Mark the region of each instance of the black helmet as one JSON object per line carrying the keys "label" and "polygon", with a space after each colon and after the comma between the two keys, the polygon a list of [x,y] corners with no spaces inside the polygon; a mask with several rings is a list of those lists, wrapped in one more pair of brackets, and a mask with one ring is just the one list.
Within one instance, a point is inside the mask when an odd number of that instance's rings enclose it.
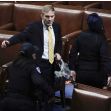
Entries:
{"label": "black helmet", "polygon": [[23,43],[20,49],[20,54],[26,57],[32,58],[32,54],[34,53],[38,54],[38,52],[39,50],[37,46],[33,46],[32,44],[27,42],[28,43]]}

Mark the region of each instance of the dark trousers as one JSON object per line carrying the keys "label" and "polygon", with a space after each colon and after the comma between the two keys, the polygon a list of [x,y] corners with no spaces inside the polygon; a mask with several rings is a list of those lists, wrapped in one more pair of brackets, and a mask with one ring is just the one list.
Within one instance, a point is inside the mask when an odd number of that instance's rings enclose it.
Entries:
{"label": "dark trousers", "polygon": [[[44,79],[45,81],[46,79],[46,81],[53,89],[54,85],[54,68],[53,64],[50,64],[48,60],[42,59],[40,63],[39,64],[41,70],[42,76]],[[50,99],[51,98],[55,95],[52,95],[52,97],[50,97],[46,94],[43,92],[42,95],[43,96],[39,99],[41,99],[40,102],[40,108],[41,110],[39,111],[52,111],[53,106],[53,102],[50,103],[48,102]]]}
{"label": "dark trousers", "polygon": [[43,96],[39,97],[38,101],[37,105],[38,103],[38,108],[39,110],[37,111],[53,111],[53,109],[54,101],[49,102],[49,97],[46,95],[42,93],[42,95]]}
{"label": "dark trousers", "polygon": [[43,78],[48,82],[48,84],[52,86],[53,88],[54,82],[54,65],[49,63],[49,61],[47,60],[42,59],[39,65],[42,73]]}
{"label": "dark trousers", "polygon": [[36,111],[36,107],[34,103],[33,102],[33,101],[27,99],[21,98],[9,97],[7,97],[3,99],[0,104],[0,111]]}

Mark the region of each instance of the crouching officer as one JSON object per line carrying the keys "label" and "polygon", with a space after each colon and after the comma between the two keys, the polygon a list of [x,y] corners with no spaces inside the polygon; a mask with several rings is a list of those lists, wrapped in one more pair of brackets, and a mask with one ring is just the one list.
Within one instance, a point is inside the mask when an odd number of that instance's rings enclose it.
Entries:
{"label": "crouching officer", "polygon": [[0,106],[0,111],[36,111],[36,105],[34,101],[34,92],[36,88],[36,91],[38,87],[45,93],[50,96],[52,93],[53,92],[51,87],[45,82],[41,76],[41,73],[36,61],[38,59],[37,57],[37,53],[39,53],[39,52],[38,48],[33,46],[32,44],[28,43],[24,43],[21,47],[19,56],[17,58],[8,68],[8,75],[9,80],[7,96],[1,101]]}

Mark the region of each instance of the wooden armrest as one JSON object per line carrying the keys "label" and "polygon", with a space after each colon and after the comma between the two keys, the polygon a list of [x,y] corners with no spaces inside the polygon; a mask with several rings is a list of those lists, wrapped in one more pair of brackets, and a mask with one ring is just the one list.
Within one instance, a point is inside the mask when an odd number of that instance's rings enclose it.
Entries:
{"label": "wooden armrest", "polygon": [[81,30],[77,30],[79,31],[75,31],[62,37],[63,45],[62,56],[64,61],[67,62],[68,62],[69,49],[70,51],[71,48],[71,44],[73,43],[71,43],[73,39],[77,37],[80,33],[81,32],[83,31]]}
{"label": "wooden armrest", "polygon": [[110,43],[111,43],[111,39],[107,39],[107,42]]}
{"label": "wooden armrest", "polygon": [[85,8],[84,9],[88,10],[86,9],[90,8],[96,8],[100,7],[101,4],[98,2],[94,3],[93,3],[83,7]]}
{"label": "wooden armrest", "polygon": [[7,63],[3,65],[2,64],[2,68],[6,68],[12,64],[14,62],[11,61]]}
{"label": "wooden armrest", "polygon": [[13,23],[10,23],[0,26],[0,30],[4,30],[5,28],[5,30],[12,29],[13,25]]}
{"label": "wooden armrest", "polygon": [[62,37],[62,39],[64,42],[70,40],[68,39],[74,38],[78,35],[81,34],[79,33],[83,31],[81,30],[77,30],[79,31],[75,31]]}
{"label": "wooden armrest", "polygon": [[[16,31],[11,31],[3,29],[4,30],[0,30],[0,35],[10,35],[10,37],[21,32]],[[2,38],[4,38],[3,36]],[[1,38],[1,37],[0,36],[0,38]]]}

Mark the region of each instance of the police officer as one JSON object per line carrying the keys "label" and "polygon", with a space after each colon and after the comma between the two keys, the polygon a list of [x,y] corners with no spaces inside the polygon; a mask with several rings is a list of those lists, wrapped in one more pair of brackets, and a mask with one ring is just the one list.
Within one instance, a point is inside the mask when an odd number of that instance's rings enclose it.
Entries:
{"label": "police officer", "polygon": [[38,58],[37,57],[37,53],[39,53],[39,52],[38,48],[33,46],[32,44],[28,43],[24,43],[21,47],[19,56],[17,58],[8,68],[8,72],[9,80],[8,87],[7,96],[2,100],[0,105],[1,107],[0,111],[36,111],[36,105],[34,99],[34,94],[36,88],[36,90],[38,89],[40,90],[49,96],[52,95],[52,89],[42,77],[41,74],[41,72],[36,62]]}

